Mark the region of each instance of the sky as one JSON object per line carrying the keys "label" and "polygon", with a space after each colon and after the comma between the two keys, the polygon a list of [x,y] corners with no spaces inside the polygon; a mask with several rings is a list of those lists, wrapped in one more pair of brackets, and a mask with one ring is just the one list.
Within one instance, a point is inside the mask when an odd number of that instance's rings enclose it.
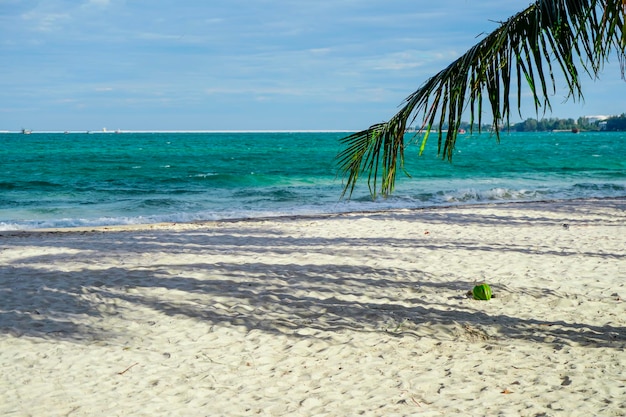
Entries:
{"label": "sky", "polygon": [[[140,130],[359,130],[392,117],[407,96],[465,52],[500,23],[529,5],[530,0],[439,0],[433,1],[389,0],[0,0],[0,130]],[[626,113],[626,85],[615,57],[605,68],[600,80],[583,80],[584,102],[565,101],[566,92],[562,82],[552,99],[553,111],[545,117],[576,118],[585,115]],[[520,118],[515,112],[513,122],[537,116],[529,100],[525,100]]]}

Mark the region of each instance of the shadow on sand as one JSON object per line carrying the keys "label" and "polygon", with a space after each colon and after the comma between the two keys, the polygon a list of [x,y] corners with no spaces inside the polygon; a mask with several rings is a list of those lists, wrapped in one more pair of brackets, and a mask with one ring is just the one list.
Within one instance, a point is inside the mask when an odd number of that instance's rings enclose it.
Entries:
{"label": "shadow on sand", "polygon": [[[44,244],[72,249],[71,254],[31,256],[0,266],[0,334],[86,342],[116,337],[98,324],[110,315],[124,316],[129,308],[147,308],[169,316],[185,317],[209,325],[230,324],[277,334],[297,335],[299,330],[380,332],[381,337],[402,336],[464,338],[479,340],[517,338],[543,343],[575,344],[623,349],[626,345],[626,327],[596,326],[587,322],[572,323],[485,313],[476,303],[465,300],[465,292],[473,283],[461,280],[435,282],[425,271],[388,267],[356,266],[318,262],[303,264],[284,262],[294,252],[332,259],[339,247],[347,252],[380,246],[401,246],[430,251],[451,248],[468,251],[527,252],[523,246],[493,244],[486,247],[452,241],[439,241],[435,244],[409,239],[358,239],[344,238],[322,239],[293,238],[264,230],[262,225],[241,229],[228,221],[220,227],[181,233],[168,231],[57,233],[44,233],[44,239],[36,233],[0,233],[0,249]],[[474,219],[460,214],[424,213],[419,213],[419,220],[429,222],[444,221],[448,223],[491,222],[494,226],[520,220],[509,218]],[[84,262],[86,256],[97,266],[98,257],[111,257],[116,241],[120,243],[119,265],[109,268],[85,267],[79,270],[63,270],[66,260]],[[129,256],[158,258],[158,253],[181,254],[181,262],[176,265],[125,265],[124,258],[129,247],[133,251]],[[623,260],[625,253],[590,253],[582,255]],[[223,262],[225,247],[243,261]],[[568,257],[568,253],[544,247],[545,254]],[[527,221],[537,222],[554,220],[534,218],[529,210]],[[431,295],[444,293],[452,302],[445,302]],[[448,329],[448,334],[430,331],[433,327]],[[282,262],[270,263],[262,261],[278,257]],[[177,297],[166,296],[169,291],[176,291]]]}

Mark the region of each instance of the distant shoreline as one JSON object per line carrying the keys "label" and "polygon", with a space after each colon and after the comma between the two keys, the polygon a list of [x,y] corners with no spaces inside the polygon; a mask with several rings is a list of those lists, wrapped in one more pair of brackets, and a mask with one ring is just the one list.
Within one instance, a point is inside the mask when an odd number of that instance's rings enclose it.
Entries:
{"label": "distant shoreline", "polygon": [[551,199],[528,201],[513,201],[442,205],[407,208],[347,211],[343,212],[326,213],[285,214],[258,216],[225,218],[201,220],[177,221],[165,221],[142,223],[116,224],[85,226],[49,227],[9,230],[0,230],[0,237],[45,233],[130,232],[170,229],[174,228],[185,229],[193,229],[212,225],[246,223],[254,223],[309,220],[316,221],[350,218],[361,216],[369,217],[403,215],[411,214],[419,216],[420,213],[437,213],[441,214],[451,210],[479,210],[492,209],[503,210],[520,209],[543,210],[549,207],[582,207],[588,205],[595,205],[603,202],[608,206],[620,206],[626,200],[626,196],[618,197],[580,198],[566,199]]}
{"label": "distant shoreline", "polygon": [[[351,133],[357,130],[105,130],[82,130],[60,131],[52,130],[54,131],[44,130],[39,131],[33,130],[28,134],[101,134],[156,133]],[[2,130],[0,134],[24,134],[20,131],[14,131]]]}

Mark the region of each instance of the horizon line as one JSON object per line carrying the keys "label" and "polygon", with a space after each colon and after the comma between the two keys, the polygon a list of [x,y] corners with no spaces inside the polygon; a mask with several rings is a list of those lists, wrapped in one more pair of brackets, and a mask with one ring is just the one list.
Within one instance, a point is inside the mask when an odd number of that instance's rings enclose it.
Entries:
{"label": "horizon line", "polygon": [[[112,134],[135,133],[344,133],[355,132],[358,130],[342,129],[288,129],[276,130],[272,129],[246,130],[163,130],[124,130],[120,129],[110,130],[36,130],[26,129],[27,134],[44,133],[61,133],[74,134],[78,133],[89,134]],[[0,133],[12,133],[23,134],[25,130],[0,130]]]}

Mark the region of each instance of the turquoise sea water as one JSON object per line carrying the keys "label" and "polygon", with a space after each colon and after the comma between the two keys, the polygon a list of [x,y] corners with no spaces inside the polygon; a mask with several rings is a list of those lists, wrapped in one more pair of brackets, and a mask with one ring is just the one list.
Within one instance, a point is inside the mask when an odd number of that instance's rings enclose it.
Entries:
{"label": "turquoise sea water", "polygon": [[338,140],[347,133],[328,132],[260,133],[68,133],[33,133],[28,135],[7,132],[0,135],[0,230],[187,221],[302,214],[313,214],[396,208],[418,208],[444,205],[582,198],[626,197],[626,133],[513,133],[504,135],[499,145],[490,134],[460,136],[453,163],[442,161],[430,143],[425,156],[417,157],[418,146],[408,148],[406,168],[413,178],[400,178],[394,196],[372,201],[364,181],[349,200],[340,200],[343,180],[338,176],[335,157],[341,148]]}

